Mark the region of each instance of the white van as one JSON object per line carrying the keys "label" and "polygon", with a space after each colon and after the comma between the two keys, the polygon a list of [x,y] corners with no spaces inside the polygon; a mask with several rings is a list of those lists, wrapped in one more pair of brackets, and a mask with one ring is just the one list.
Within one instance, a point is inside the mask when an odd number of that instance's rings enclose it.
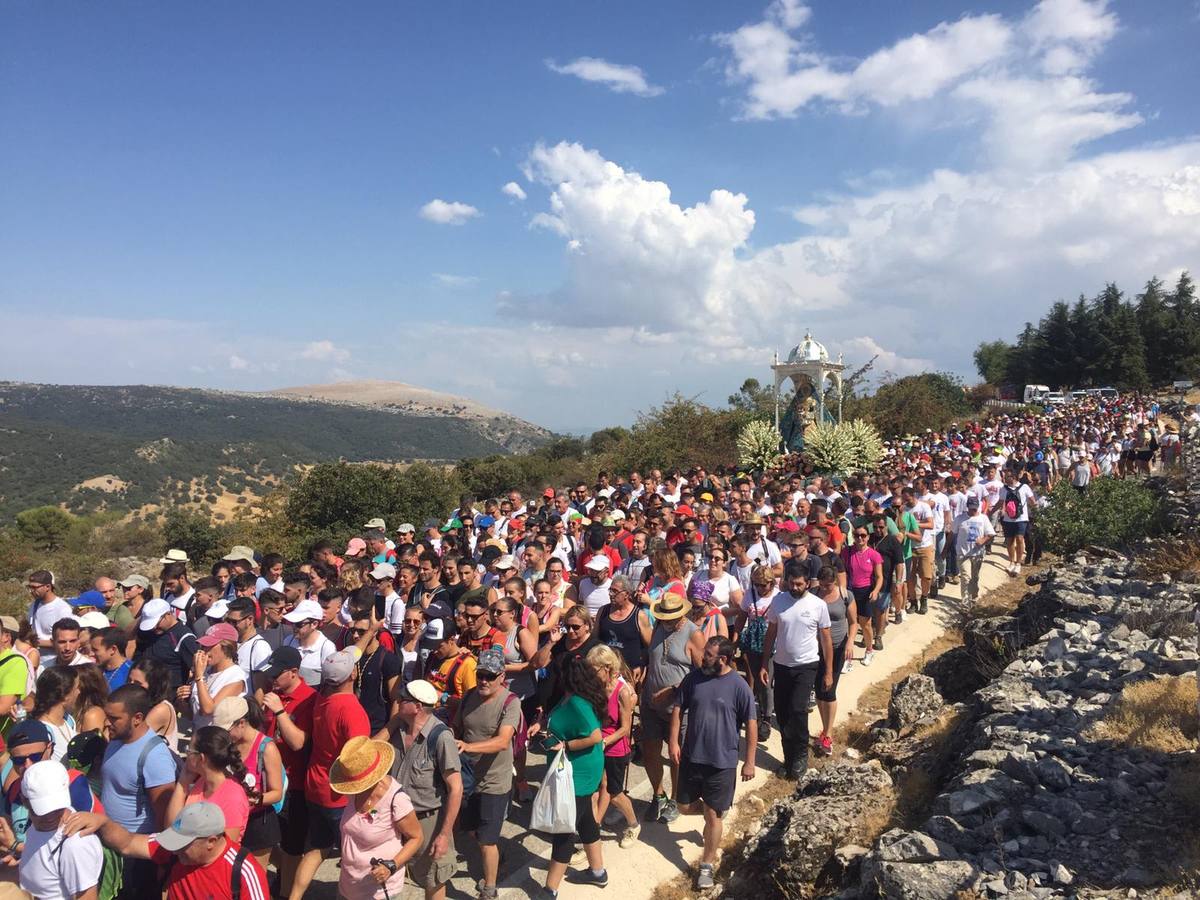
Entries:
{"label": "white van", "polygon": [[1023,398],[1023,402],[1028,404],[1042,402],[1050,391],[1049,387],[1045,385],[1030,384],[1025,386]]}
{"label": "white van", "polygon": [[1047,392],[1043,401],[1052,406],[1059,406],[1064,405],[1067,401],[1063,393],[1058,391]]}

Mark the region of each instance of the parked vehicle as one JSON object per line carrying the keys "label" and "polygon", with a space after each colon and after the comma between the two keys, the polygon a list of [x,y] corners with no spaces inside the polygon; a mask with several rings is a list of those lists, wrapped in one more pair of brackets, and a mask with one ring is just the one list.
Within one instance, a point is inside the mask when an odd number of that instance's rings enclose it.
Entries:
{"label": "parked vehicle", "polygon": [[1063,393],[1059,391],[1047,392],[1043,399],[1044,402],[1052,406],[1066,405],[1067,400]]}
{"label": "parked vehicle", "polygon": [[1023,402],[1028,403],[1038,403],[1043,401],[1046,395],[1050,393],[1050,388],[1046,385],[1029,384],[1024,387]]}

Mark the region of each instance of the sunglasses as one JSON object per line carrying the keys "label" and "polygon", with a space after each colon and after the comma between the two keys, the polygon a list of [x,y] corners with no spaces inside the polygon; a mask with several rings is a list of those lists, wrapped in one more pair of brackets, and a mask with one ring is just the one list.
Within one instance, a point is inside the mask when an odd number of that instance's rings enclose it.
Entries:
{"label": "sunglasses", "polygon": [[236,626],[247,617],[225,617],[223,620],[224,623]]}
{"label": "sunglasses", "polygon": [[477,680],[489,682],[493,681],[499,678],[499,674],[485,673],[486,672],[477,671],[476,676]]}
{"label": "sunglasses", "polygon": [[424,620],[422,619],[405,619],[402,623],[403,626],[411,626],[416,627],[422,625]]}
{"label": "sunglasses", "polygon": [[868,533],[866,532],[856,532],[855,535],[856,538],[864,538],[868,537]]}
{"label": "sunglasses", "polygon": [[44,760],[46,755],[46,750],[41,753],[29,755],[19,755],[13,754],[9,756],[15,768],[20,768],[30,763],[35,763]]}
{"label": "sunglasses", "polygon": [[365,635],[370,630],[367,628],[351,628],[349,630],[351,635],[360,636]]}
{"label": "sunglasses", "polygon": [[565,625],[565,629],[569,632],[573,632],[583,630],[584,626],[580,623],[575,624],[569,624]]}
{"label": "sunglasses", "polygon": [[463,618],[469,621],[476,621],[484,617],[487,613],[475,613],[477,614],[464,613]]}

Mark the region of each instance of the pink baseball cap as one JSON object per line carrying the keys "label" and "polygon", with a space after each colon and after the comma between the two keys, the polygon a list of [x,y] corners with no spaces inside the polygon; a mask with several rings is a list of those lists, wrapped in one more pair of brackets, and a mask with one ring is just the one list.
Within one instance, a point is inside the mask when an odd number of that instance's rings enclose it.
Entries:
{"label": "pink baseball cap", "polygon": [[365,541],[361,538],[355,537],[348,542],[345,552],[347,556],[357,556],[366,552],[367,546]]}

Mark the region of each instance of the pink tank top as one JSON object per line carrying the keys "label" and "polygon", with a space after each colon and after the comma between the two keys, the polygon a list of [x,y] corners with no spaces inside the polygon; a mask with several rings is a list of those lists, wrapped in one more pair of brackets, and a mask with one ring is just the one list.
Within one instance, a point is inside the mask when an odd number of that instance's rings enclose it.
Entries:
{"label": "pink tank top", "polygon": [[[620,719],[620,703],[619,698],[622,687],[626,684],[624,678],[618,678],[617,682],[608,699],[606,722],[602,727],[602,736],[608,736],[618,730]],[[623,757],[629,755],[632,750],[628,734],[605,749],[605,756],[616,757]]]}

